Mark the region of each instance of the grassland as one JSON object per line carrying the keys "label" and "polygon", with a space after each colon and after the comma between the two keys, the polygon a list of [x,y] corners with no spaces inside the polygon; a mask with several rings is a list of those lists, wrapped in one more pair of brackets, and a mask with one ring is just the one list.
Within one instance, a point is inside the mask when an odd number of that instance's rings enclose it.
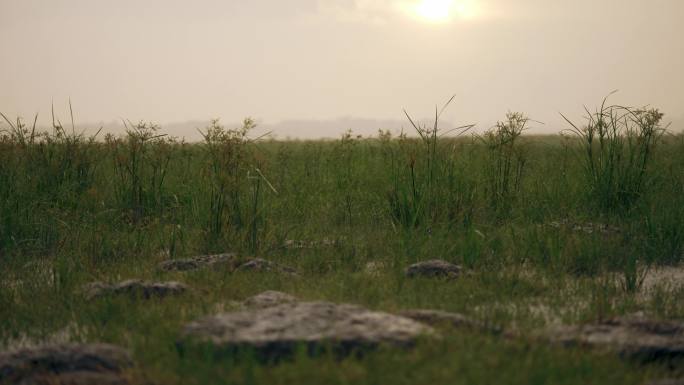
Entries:
{"label": "grassland", "polygon": [[[279,141],[250,137],[253,121],[233,130],[216,123],[203,129],[205,142],[190,145],[165,136],[159,127],[143,122],[131,126],[122,137],[86,138],[55,122],[52,133],[40,133],[18,121],[5,121],[0,149],[0,345],[11,346],[58,339],[111,342],[131,349],[138,364],[135,378],[160,384],[446,383],[461,384],[640,384],[649,378],[682,376],[658,365],[640,366],[609,354],[536,343],[529,336],[550,324],[583,322],[640,311],[662,319],[684,319],[684,287],[645,278],[667,267],[676,269],[684,254],[684,135],[664,132],[656,112],[603,108],[567,136],[522,136],[527,120],[522,114],[511,114],[488,134],[453,137],[443,130],[416,125],[417,137],[393,137],[384,131],[374,138],[358,138],[350,133],[335,141]],[[448,333],[443,340],[420,343],[412,351],[381,349],[359,358],[311,357],[299,355],[277,365],[261,365],[249,357],[180,356],[174,344],[182,325],[200,316],[231,308],[235,302],[267,289],[284,291],[302,298],[361,304],[372,309],[395,311],[408,308],[431,308],[463,313],[482,322],[519,333],[516,339],[458,331]],[[156,267],[161,260],[226,251],[265,258],[297,268],[300,279],[269,273],[227,273],[209,270],[186,273],[161,273]],[[92,280],[113,282],[131,278],[183,281],[195,289],[189,295],[161,300],[133,301],[124,297],[85,301],[80,288]],[[403,269],[410,263],[437,257],[463,266],[469,272],[455,281],[404,278]]]}

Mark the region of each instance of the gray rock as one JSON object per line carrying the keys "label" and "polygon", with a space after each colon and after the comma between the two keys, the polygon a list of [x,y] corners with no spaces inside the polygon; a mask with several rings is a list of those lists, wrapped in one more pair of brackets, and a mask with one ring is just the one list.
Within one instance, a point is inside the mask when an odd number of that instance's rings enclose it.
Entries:
{"label": "gray rock", "polygon": [[610,235],[617,234],[621,232],[620,228],[612,225],[603,223],[581,222],[572,221],[570,218],[564,218],[557,221],[553,221],[546,224],[547,226],[559,229],[570,229],[576,232],[583,232],[587,234],[592,234],[596,233],[606,235]]}
{"label": "gray rock", "polygon": [[125,295],[134,298],[150,299],[151,298],[161,298],[172,295],[178,295],[183,293],[188,290],[187,286],[178,282],[148,282],[140,280],[129,280],[114,284],[108,284],[101,282],[94,282],[86,285],[85,290],[86,298],[91,299],[111,295]]}
{"label": "gray rock", "polygon": [[659,361],[672,362],[684,358],[684,323],[679,322],[650,320],[643,317],[625,317],[616,318],[593,324],[554,327],[546,332],[547,337],[553,342],[568,346],[584,346],[616,351],[622,357],[644,362]]}
{"label": "gray rock", "polygon": [[0,353],[0,384],[9,384],[36,385],[40,384],[101,385],[123,385],[129,383],[120,373],[133,365],[130,355],[126,350],[116,346],[104,344],[59,344],[27,349],[14,350]]}
{"label": "gray rock", "polygon": [[203,268],[212,268],[216,269],[221,268],[227,268],[232,271],[239,263],[237,255],[233,253],[225,253],[221,254],[196,256],[188,258],[167,260],[160,263],[159,268],[164,271],[186,271],[195,270]]}
{"label": "gray rock", "polygon": [[289,249],[313,249],[319,247],[334,247],[340,245],[340,240],[338,239],[323,238],[322,240],[318,241],[294,240],[290,239],[285,241],[282,247]]}
{"label": "gray rock", "polygon": [[433,278],[433,277],[456,278],[461,274],[462,269],[461,267],[442,260],[429,260],[427,261],[419,262],[408,267],[405,271],[406,276],[410,278],[421,277],[428,277]]}
{"label": "gray rock", "polygon": [[367,263],[366,263],[363,271],[367,274],[376,277],[381,275],[384,271],[388,270],[388,268],[387,263],[380,261],[371,261]]}
{"label": "gray rock", "polygon": [[243,303],[244,306],[248,308],[264,308],[276,306],[278,305],[296,302],[298,300],[293,296],[282,292],[276,291],[266,291],[251,297],[247,298]]}
{"label": "gray rock", "polygon": [[287,274],[292,275],[297,275],[296,270],[288,266],[281,265],[277,263],[260,258],[254,258],[246,261],[238,266],[237,270],[240,271],[268,272],[274,272]]}
{"label": "gray rock", "polygon": [[420,335],[437,335],[432,328],[407,318],[381,312],[371,311],[359,306],[324,302],[299,302],[261,309],[227,313],[200,319],[185,326],[179,341],[179,346],[208,343],[222,350],[230,351],[245,347],[253,349],[262,357],[275,358],[292,353],[297,345],[304,345],[311,354],[331,346],[338,353],[346,354],[370,349],[382,344],[386,345],[407,347],[413,345]]}

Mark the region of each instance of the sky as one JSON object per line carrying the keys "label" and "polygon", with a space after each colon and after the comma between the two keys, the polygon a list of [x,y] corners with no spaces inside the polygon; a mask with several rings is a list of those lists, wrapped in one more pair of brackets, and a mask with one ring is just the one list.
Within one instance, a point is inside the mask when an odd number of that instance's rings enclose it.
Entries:
{"label": "sky", "polygon": [[558,113],[580,120],[585,105],[592,108],[613,90],[619,90],[609,101],[630,106],[650,105],[661,109],[669,120],[684,121],[684,22],[684,1],[680,0],[305,0],[192,0],[0,0],[0,113],[32,119],[36,112],[44,125],[50,122],[51,103],[64,120],[70,100],[78,123],[96,125],[125,120],[144,120],[177,127],[180,134],[196,135],[191,123],[219,117],[228,124],[250,116],[282,137],[297,136],[296,123],[322,122],[320,130],[307,129],[305,137],[336,136],[341,127],[363,121],[368,131],[375,122],[405,124],[404,108],[415,117],[430,117],[436,106],[456,95],[443,120],[449,124],[475,123],[486,129],[510,111],[519,111],[542,123],[533,128],[539,132],[556,132],[567,127]]}

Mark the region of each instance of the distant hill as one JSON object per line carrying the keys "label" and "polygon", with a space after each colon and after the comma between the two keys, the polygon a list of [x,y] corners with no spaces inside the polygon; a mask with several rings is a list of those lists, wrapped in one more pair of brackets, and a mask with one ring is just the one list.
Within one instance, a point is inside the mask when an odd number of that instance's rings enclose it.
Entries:
{"label": "distant hill", "polygon": [[[348,130],[352,130],[353,134],[365,136],[376,136],[379,130],[389,130],[396,136],[403,130],[412,135],[414,130],[408,121],[392,120],[366,119],[345,117],[333,120],[290,120],[274,123],[266,123],[260,124],[257,120],[257,127],[251,136],[258,136],[271,132],[270,137],[278,139],[337,139]],[[176,122],[162,125],[162,132],[169,135],[191,142],[202,141],[202,136],[198,130],[203,130],[209,125],[210,121],[193,120],[184,122]],[[117,134],[123,133],[125,129],[123,122],[112,121],[80,125],[79,132],[84,130],[88,133],[94,133],[102,126],[101,137],[108,133]],[[239,127],[242,123],[236,122],[225,122],[220,123],[229,128]],[[454,127],[451,123],[441,122],[440,126],[444,128]]]}
{"label": "distant hill", "polygon": [[369,119],[341,118],[334,120],[290,120],[272,124],[264,124],[261,128],[265,131],[271,131],[276,138],[281,139],[310,139],[314,138],[331,139],[335,139],[341,137],[346,131],[352,130],[355,135],[372,136],[376,136],[379,130],[389,130],[397,135],[408,123],[396,120],[381,120]]}
{"label": "distant hill", "polygon": [[[395,136],[403,131],[410,135],[415,135],[415,131],[407,120],[371,119],[344,117],[332,120],[288,120],[275,123],[257,123],[257,127],[251,136],[258,136],[271,132],[270,137],[277,139],[338,139],[349,129],[356,135],[369,136],[377,136],[379,130],[389,130]],[[192,142],[202,141],[202,137],[199,130],[203,130],[210,124],[210,120],[190,120],[190,121],[162,124],[162,133]],[[123,133],[125,129],[123,122],[118,121],[103,122],[77,125],[77,131],[93,134],[101,127],[100,139],[107,133],[118,135]],[[670,123],[669,129],[672,133],[684,132],[684,115],[672,117],[666,114],[665,123]],[[551,126],[536,124],[531,124],[527,134],[554,134],[555,132]],[[493,126],[494,122],[467,122],[478,124],[472,132],[481,132]],[[223,126],[230,128],[240,127],[241,122],[228,122],[220,121]],[[440,127],[444,129],[453,128],[455,124],[448,122],[440,122]],[[431,124],[430,120],[426,119],[420,123]],[[0,122],[1,129],[4,122]]]}

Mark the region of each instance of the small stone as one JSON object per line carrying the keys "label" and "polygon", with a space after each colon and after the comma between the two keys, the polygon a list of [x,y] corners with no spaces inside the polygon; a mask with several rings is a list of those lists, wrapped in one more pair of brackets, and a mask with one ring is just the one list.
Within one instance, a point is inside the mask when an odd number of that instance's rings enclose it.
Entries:
{"label": "small stone", "polygon": [[271,307],[283,304],[292,303],[298,301],[295,297],[286,293],[281,292],[277,291],[266,291],[251,297],[247,298],[243,303],[244,306],[248,308],[256,308],[254,309]]}
{"label": "small stone", "polygon": [[270,272],[284,273],[291,275],[296,275],[296,270],[288,266],[281,265],[274,262],[270,261],[260,258],[254,258],[248,260],[242,264],[238,266],[237,271]]}
{"label": "small stone", "polygon": [[125,369],[129,368],[133,365],[130,354],[125,350],[116,346],[105,344],[56,344],[27,349],[8,351],[0,353],[0,384],[21,384],[25,385],[52,384],[87,385],[97,384],[108,385],[124,385],[129,383],[120,373]]}
{"label": "small stone", "polygon": [[111,295],[126,295],[132,298],[140,298],[144,299],[157,298],[161,298],[172,295],[178,295],[187,291],[188,287],[182,283],[173,281],[167,282],[148,282],[140,280],[129,280],[116,284],[108,284],[101,282],[95,282],[88,284],[85,288],[86,298],[91,299]]}
{"label": "small stone", "polygon": [[553,221],[547,224],[547,225],[551,227],[558,228],[564,227],[571,230],[575,232],[582,232],[586,234],[590,234],[599,233],[606,236],[619,233],[621,232],[621,229],[615,226],[603,223],[583,222],[572,222],[567,217],[559,221]]}
{"label": "small stone", "polygon": [[405,271],[405,275],[410,278],[421,277],[427,277],[431,278],[438,277],[455,278],[459,276],[462,270],[461,266],[455,265],[442,260],[429,260],[410,265]]}
{"label": "small stone", "polygon": [[235,268],[239,262],[236,254],[232,253],[222,253],[224,254],[206,255],[196,256],[188,258],[167,260],[160,263],[159,268],[164,271],[186,271],[195,270],[203,268],[218,268],[227,267],[231,270]]}
{"label": "small stone", "polygon": [[381,261],[371,261],[365,264],[364,271],[365,273],[372,276],[379,276],[383,271],[387,270],[387,268],[386,263],[385,263]]}
{"label": "small stone", "polygon": [[318,241],[295,240],[291,239],[285,240],[282,247],[288,249],[312,249],[320,247],[334,247],[340,244],[337,239],[323,238],[322,240]]}
{"label": "small stone", "polygon": [[360,306],[325,302],[296,302],[266,308],[221,314],[200,319],[185,326],[179,342],[180,347],[195,343],[208,343],[219,349],[230,351],[245,347],[253,349],[265,358],[278,358],[292,353],[298,345],[304,345],[311,354],[329,346],[344,354],[375,348],[380,345],[411,347],[421,335],[437,335],[432,328],[407,318],[386,313],[368,310]]}
{"label": "small stone", "polygon": [[283,243],[283,247],[285,248],[292,249],[303,249],[308,248],[308,246],[307,242],[299,240],[295,240],[289,239]]}

